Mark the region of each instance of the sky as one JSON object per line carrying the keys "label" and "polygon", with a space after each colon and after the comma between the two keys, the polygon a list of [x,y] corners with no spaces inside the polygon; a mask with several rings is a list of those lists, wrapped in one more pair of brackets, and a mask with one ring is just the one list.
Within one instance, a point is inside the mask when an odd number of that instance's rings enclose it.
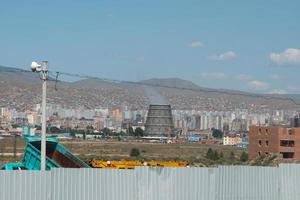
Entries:
{"label": "sky", "polygon": [[192,81],[202,87],[233,89],[261,93],[300,93],[300,22],[300,0],[253,0],[249,1],[231,0],[222,1],[212,0],[153,0],[149,1],[137,0],[110,0],[60,1],[28,0],[24,1],[2,0],[0,8],[0,65],[29,69],[31,61],[49,60],[49,70],[97,76],[103,78],[136,81],[152,78],[165,78],[176,77]]}

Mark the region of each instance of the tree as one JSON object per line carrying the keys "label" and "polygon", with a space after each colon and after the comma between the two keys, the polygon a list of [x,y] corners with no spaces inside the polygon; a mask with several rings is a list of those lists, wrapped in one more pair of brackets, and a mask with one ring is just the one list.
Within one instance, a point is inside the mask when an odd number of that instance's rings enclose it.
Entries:
{"label": "tree", "polygon": [[143,129],[139,127],[137,128],[136,128],[135,132],[135,136],[138,137],[143,137],[144,133]]}
{"label": "tree", "polygon": [[90,129],[94,130],[94,127],[91,125],[87,125],[86,129]]}
{"label": "tree", "polygon": [[219,155],[219,158],[223,159],[224,157],[224,155],[222,151]]}
{"label": "tree", "polygon": [[41,130],[41,126],[37,125],[35,125],[36,130]]}
{"label": "tree", "polygon": [[54,126],[53,126],[51,127],[50,128],[50,133],[59,133],[60,131],[60,129]]}
{"label": "tree", "polygon": [[102,130],[104,136],[110,135],[111,134],[111,130],[106,127]]}
{"label": "tree", "polygon": [[219,158],[219,153],[218,152],[213,150],[210,148],[209,148],[206,155],[206,158],[212,160],[218,160]]}
{"label": "tree", "polygon": [[214,153],[213,160],[218,160],[219,158],[219,154],[215,149]]}
{"label": "tree", "polygon": [[132,127],[130,126],[128,129],[128,134],[130,135],[134,135],[134,131]]}
{"label": "tree", "polygon": [[215,138],[222,138],[223,136],[223,132],[221,130],[217,129],[214,129],[213,127],[212,132],[212,136]]}
{"label": "tree", "polygon": [[130,157],[137,157],[141,154],[140,153],[139,149],[135,148],[132,148],[130,152]]}
{"label": "tree", "polygon": [[206,158],[211,159],[213,156],[213,150],[210,148],[209,148],[206,154]]}
{"label": "tree", "polygon": [[14,129],[18,127],[18,126],[19,125],[15,124],[10,125],[13,127],[11,128],[15,128]]}
{"label": "tree", "polygon": [[84,131],[83,134],[83,139],[86,140],[86,131]]}
{"label": "tree", "polygon": [[233,160],[234,162],[235,158],[234,152],[231,151],[229,158],[232,162]]}
{"label": "tree", "polygon": [[249,157],[248,153],[247,153],[243,151],[240,157],[240,161],[245,162],[249,159]]}
{"label": "tree", "polygon": [[76,137],[76,133],[71,131],[70,135],[73,139],[74,138]]}

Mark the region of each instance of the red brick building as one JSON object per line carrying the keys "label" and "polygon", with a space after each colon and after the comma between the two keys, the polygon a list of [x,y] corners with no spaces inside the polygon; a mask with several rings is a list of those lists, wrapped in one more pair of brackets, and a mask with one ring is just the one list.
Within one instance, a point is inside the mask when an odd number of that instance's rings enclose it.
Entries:
{"label": "red brick building", "polygon": [[248,148],[250,158],[254,158],[260,155],[266,155],[270,154],[273,155],[277,155],[284,159],[291,160],[295,160],[300,161],[300,128],[291,128],[276,126],[250,126],[249,139],[249,150]]}

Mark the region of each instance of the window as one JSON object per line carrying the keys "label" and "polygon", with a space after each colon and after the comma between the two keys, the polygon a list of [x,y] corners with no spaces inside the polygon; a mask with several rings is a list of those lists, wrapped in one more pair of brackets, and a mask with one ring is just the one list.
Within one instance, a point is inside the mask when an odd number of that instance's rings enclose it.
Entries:
{"label": "window", "polygon": [[265,152],[265,155],[269,155],[269,152]]}
{"label": "window", "polygon": [[292,129],[288,129],[288,133],[289,135],[293,135]]}
{"label": "window", "polygon": [[270,145],[269,144],[269,141],[267,139],[266,141],[266,146]]}
{"label": "window", "polygon": [[268,134],[269,132],[269,130],[267,129],[265,129],[265,133]]}
{"label": "window", "polygon": [[259,150],[258,155],[261,156],[261,152]]}
{"label": "window", "polygon": [[295,141],[291,140],[280,140],[280,146],[285,147],[294,147],[295,145]]}
{"label": "window", "polygon": [[259,146],[263,145],[262,144],[262,141],[260,139],[259,141]]}
{"label": "window", "polygon": [[280,152],[280,153],[282,156],[282,158],[287,159],[288,159],[294,158],[294,152]]}
{"label": "window", "polygon": [[261,134],[261,128],[259,128],[258,131],[259,134]]}

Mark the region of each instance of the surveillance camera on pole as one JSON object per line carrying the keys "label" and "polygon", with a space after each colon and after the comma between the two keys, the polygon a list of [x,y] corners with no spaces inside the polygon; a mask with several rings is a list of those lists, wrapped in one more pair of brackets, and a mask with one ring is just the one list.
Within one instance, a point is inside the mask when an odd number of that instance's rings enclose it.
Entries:
{"label": "surveillance camera on pole", "polygon": [[41,73],[43,82],[42,93],[42,122],[41,141],[41,167],[41,171],[45,171],[46,169],[46,84],[48,77],[48,61],[42,61],[42,63],[40,64],[34,61],[31,64],[31,68],[32,72]]}

